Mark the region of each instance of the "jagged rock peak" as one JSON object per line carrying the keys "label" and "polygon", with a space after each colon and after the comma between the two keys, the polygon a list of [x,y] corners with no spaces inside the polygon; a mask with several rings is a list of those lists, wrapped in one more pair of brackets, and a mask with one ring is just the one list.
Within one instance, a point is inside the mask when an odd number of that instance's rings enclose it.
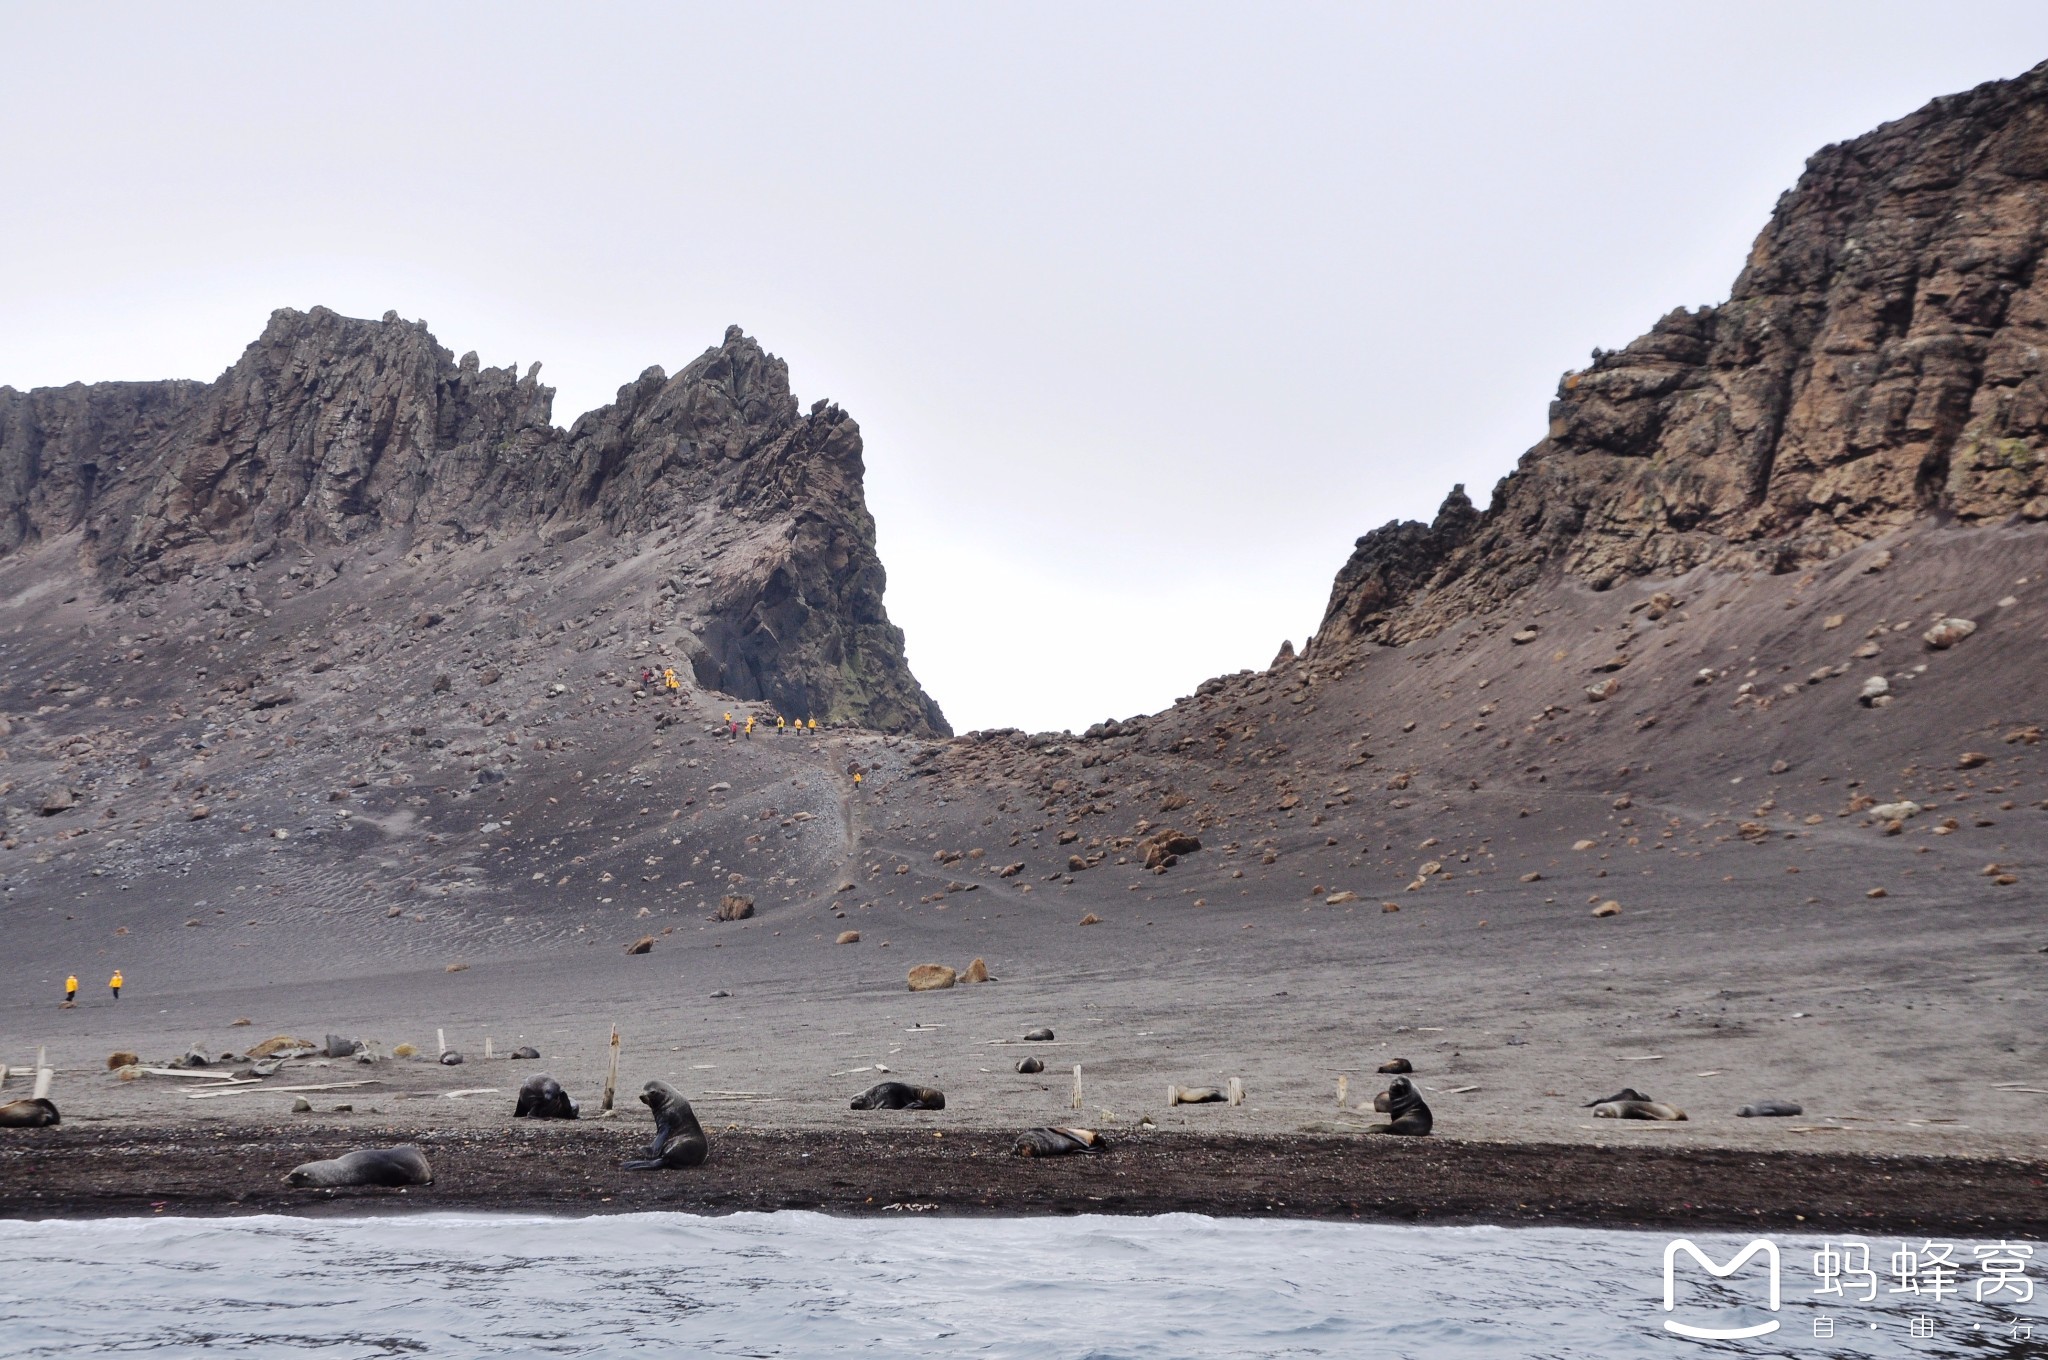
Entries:
{"label": "jagged rock peak", "polygon": [[702,683],[795,712],[899,730],[946,732],[944,717],[911,677],[881,601],[884,578],[864,497],[860,428],[843,410],[823,401],[800,413],[783,363],[736,326],[673,377],[653,366],[566,432],[551,424],[553,390],[539,383],[540,366],[483,368],[473,351],[458,360],[420,323],[389,313],[373,322],[321,309],[275,311],[261,335],[216,382],[107,383],[0,393],[0,555],[77,534],[85,564],[116,595],[217,563],[259,560],[284,543],[324,550],[398,535],[411,548],[537,531],[550,543],[597,531],[622,536],[677,530],[703,559],[690,652]]}
{"label": "jagged rock peak", "polygon": [[1470,521],[1392,524],[1365,537],[1337,580],[1318,646],[1364,637],[1395,642],[1494,607],[1546,574],[1561,571],[1602,589],[1622,579],[1732,560],[1780,571],[1832,557],[1930,513],[1969,523],[2048,519],[2048,275],[2038,268],[2048,236],[2048,62],[2016,78],[1935,100],[1914,114],[1817,153],[1760,234],[1725,304],[1669,313],[1639,339],[1562,378],[1545,437],[1496,488],[1488,510]]}

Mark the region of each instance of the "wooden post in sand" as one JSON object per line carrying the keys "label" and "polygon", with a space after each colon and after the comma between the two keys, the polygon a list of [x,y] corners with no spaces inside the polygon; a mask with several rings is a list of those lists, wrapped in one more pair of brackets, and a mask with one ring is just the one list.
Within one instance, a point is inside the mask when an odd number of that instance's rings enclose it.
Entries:
{"label": "wooden post in sand", "polygon": [[1072,1108],[1077,1111],[1083,1108],[1082,1066],[1078,1063],[1074,1065],[1073,1072]]}
{"label": "wooden post in sand", "polygon": [[10,1070],[7,1064],[0,1062],[0,1089],[4,1089],[5,1083]]}
{"label": "wooden post in sand", "polygon": [[620,1037],[617,1025],[611,1027],[609,1043],[610,1055],[608,1073],[603,1090],[601,1109],[603,1113],[610,1113],[613,1109],[620,1052]]}
{"label": "wooden post in sand", "polygon": [[491,1036],[486,1036],[484,1043],[484,1057],[488,1060],[493,1057],[493,1042]]}
{"label": "wooden post in sand", "polygon": [[447,1053],[448,1049],[445,1038],[445,1030],[441,1028],[437,1028],[437,1059],[442,1055]]}
{"label": "wooden post in sand", "polygon": [[1228,1083],[1228,1103],[1232,1106],[1238,1106],[1243,1103],[1244,1093],[1241,1078],[1231,1077]]}
{"label": "wooden post in sand", "polygon": [[39,1065],[35,1074],[35,1080],[31,1099],[42,1099],[47,1097],[49,1093],[54,1074],[53,1070],[46,1066]]}
{"label": "wooden post in sand", "polygon": [[1348,1075],[1339,1075],[1337,1081],[1337,1108],[1341,1110],[1346,1106],[1348,1098]]}

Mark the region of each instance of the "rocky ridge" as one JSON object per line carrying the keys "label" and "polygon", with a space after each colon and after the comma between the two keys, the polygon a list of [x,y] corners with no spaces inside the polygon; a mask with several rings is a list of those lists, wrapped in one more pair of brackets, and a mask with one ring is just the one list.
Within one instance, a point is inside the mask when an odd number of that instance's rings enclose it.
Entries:
{"label": "rocky ridge", "polygon": [[1336,582],[1312,651],[1427,637],[1461,618],[1493,612],[1540,581],[1559,576],[1599,591],[1636,576],[1676,576],[1705,565],[1798,572],[1928,517],[1978,524],[2048,520],[2048,276],[2039,271],[2048,224],[2048,63],[2012,80],[1988,83],[1816,154],[1761,233],[1725,304],[1669,313],[1644,336],[1561,379],[1546,438],[1528,452],[1476,517],[1459,488],[1432,526],[1396,522],[1363,537]]}
{"label": "rocky ridge", "polygon": [[0,555],[75,540],[78,563],[114,599],[296,555],[305,579],[332,580],[384,547],[458,566],[465,553],[480,574],[490,550],[516,539],[551,548],[593,533],[645,562],[634,609],[701,686],[792,713],[887,730],[944,734],[944,717],[911,675],[882,602],[884,578],[862,492],[861,432],[848,414],[825,401],[799,413],[784,364],[737,329],[673,377],[655,366],[565,432],[549,423],[553,392],[530,370],[482,367],[473,352],[457,360],[419,322],[355,320],[318,308],[275,312],[264,333],[217,382],[107,383],[21,392],[0,386]]}

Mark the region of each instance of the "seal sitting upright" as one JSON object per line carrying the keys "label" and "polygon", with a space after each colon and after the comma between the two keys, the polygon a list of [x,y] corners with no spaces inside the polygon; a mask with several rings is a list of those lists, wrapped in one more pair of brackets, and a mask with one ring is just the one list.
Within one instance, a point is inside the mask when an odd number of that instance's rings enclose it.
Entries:
{"label": "seal sitting upright", "polygon": [[688,1101],[674,1088],[659,1080],[650,1080],[645,1085],[639,1099],[650,1107],[655,1123],[655,1135],[649,1146],[646,1158],[623,1163],[624,1168],[633,1170],[676,1169],[698,1166],[708,1158],[708,1140]]}
{"label": "seal sitting upright", "polygon": [[911,1086],[901,1082],[889,1081],[877,1084],[853,1099],[849,1108],[857,1110],[883,1109],[892,1110],[942,1110],[945,1106],[945,1098],[942,1092],[932,1088]]}
{"label": "seal sitting upright", "polygon": [[34,1098],[17,1100],[0,1106],[0,1128],[35,1128],[61,1124],[61,1117],[55,1104],[47,1098]]}
{"label": "seal sitting upright", "polygon": [[1368,1131],[1374,1133],[1402,1135],[1429,1135],[1433,1126],[1433,1115],[1414,1084],[1405,1076],[1397,1076],[1390,1082],[1387,1090],[1374,1100],[1375,1108],[1393,1115],[1389,1124],[1372,1126]]}
{"label": "seal sitting upright", "polygon": [[330,1160],[309,1162],[293,1169],[284,1179],[287,1184],[296,1187],[412,1186],[433,1184],[433,1175],[429,1163],[417,1147],[404,1145],[391,1148],[358,1150]]}
{"label": "seal sitting upright", "polygon": [[544,1119],[577,1119],[579,1114],[579,1104],[568,1096],[556,1080],[544,1074],[538,1074],[524,1081],[517,1099],[514,1116]]}

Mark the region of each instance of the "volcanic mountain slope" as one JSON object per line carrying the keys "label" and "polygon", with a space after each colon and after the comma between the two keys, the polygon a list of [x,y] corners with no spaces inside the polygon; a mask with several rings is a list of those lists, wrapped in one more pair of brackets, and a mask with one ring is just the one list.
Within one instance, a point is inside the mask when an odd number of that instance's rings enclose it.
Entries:
{"label": "volcanic mountain slope", "polygon": [[[95,594],[147,603],[151,588],[183,583],[237,619],[263,612],[263,594],[307,595],[385,552],[452,582],[500,571],[509,542],[523,545],[511,559],[540,576],[566,543],[596,530],[607,544],[596,556],[634,571],[607,584],[608,633],[631,633],[691,670],[700,684],[796,713],[885,730],[944,733],[944,718],[912,679],[882,605],[883,575],[863,498],[860,430],[843,411],[822,401],[800,415],[783,364],[737,330],[672,378],[653,367],[566,433],[548,423],[552,392],[530,371],[480,368],[474,352],[457,361],[417,322],[356,320],[321,309],[276,312],[264,334],[218,382],[111,383],[0,394],[0,554],[43,548],[75,557]],[[516,606],[535,594],[531,585],[470,594]],[[495,639],[520,632],[515,619]]]}

